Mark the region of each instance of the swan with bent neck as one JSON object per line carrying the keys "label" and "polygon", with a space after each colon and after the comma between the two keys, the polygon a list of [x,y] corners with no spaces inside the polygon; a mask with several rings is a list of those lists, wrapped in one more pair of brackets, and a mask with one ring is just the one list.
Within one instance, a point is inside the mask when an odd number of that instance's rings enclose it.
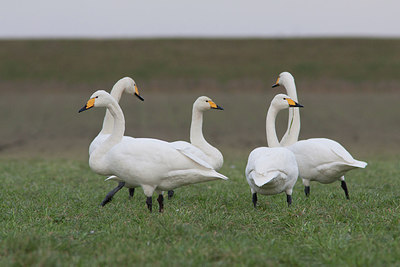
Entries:
{"label": "swan with bent neck", "polygon": [[221,152],[216,148],[209,144],[205,139],[203,135],[202,124],[203,126],[203,112],[209,110],[214,109],[219,110],[223,110],[223,108],[213,102],[212,99],[206,96],[201,96],[194,102],[192,112],[192,118],[190,130],[190,143],[184,141],[180,141],[172,142],[175,148],[182,151],[182,153],[194,153],[200,158],[201,158],[209,164],[210,164],[213,169],[218,170],[222,167],[223,163],[223,156]]}
{"label": "swan with bent neck", "polygon": [[291,151],[284,147],[280,147],[275,128],[275,123],[278,112],[284,109],[302,106],[291,99],[287,95],[281,94],[277,94],[273,99],[268,110],[266,120],[267,139],[270,146],[273,145],[277,147],[260,147],[255,149],[250,153],[245,172],[247,181],[251,189],[253,205],[256,207],[257,199],[257,193],[268,195],[278,194],[284,192],[286,193],[288,206],[292,204],[292,191],[298,177],[298,168],[295,156]]}
{"label": "swan with bent neck", "polygon": [[[142,101],[144,101],[143,97],[140,96],[136,82],[132,78],[128,77],[124,77],[117,81],[113,87],[110,93],[113,98],[119,103],[123,93],[134,95]],[[89,155],[102,143],[103,143],[112,132],[113,128],[114,120],[112,116],[107,109],[105,115],[103,122],[102,128],[100,132],[94,139],[91,143],[89,147]],[[124,187],[128,187],[129,191],[129,197],[132,198],[134,194],[135,189],[136,185],[128,185],[118,179],[118,177],[110,176],[107,180],[115,180],[118,182],[118,186],[109,192],[104,199],[101,204],[101,206],[104,206],[111,201],[113,197],[118,191]]]}
{"label": "swan with bent neck", "polygon": [[[286,131],[279,144],[283,146],[288,146],[298,141],[300,130],[301,125],[300,120],[300,112],[298,107],[289,109],[288,126]],[[283,85],[286,90],[287,94],[290,98],[296,102],[298,102],[296,87],[294,77],[288,72],[281,72],[276,82],[272,87],[277,87]]]}
{"label": "swan with bent neck", "polygon": [[124,137],[125,123],[123,112],[114,98],[109,94],[102,90],[98,90],[90,98],[87,103],[79,112],[87,110],[93,107],[106,107],[110,112],[114,119],[114,123],[113,130],[110,136],[91,153],[89,160],[89,166],[95,172],[101,175],[115,175],[120,179],[128,184],[137,184],[143,188],[144,193],[147,197],[146,201],[148,209],[152,212],[152,196],[154,192],[158,193],[159,211],[163,212],[163,196],[160,191],[170,190],[182,186],[197,183],[221,179],[225,180],[229,179],[223,175],[218,173],[207,164],[202,165],[200,160],[194,160],[195,156],[189,157],[185,155],[173,147],[170,143],[156,139]]}
{"label": "swan with bent neck", "polygon": [[[276,140],[268,140],[268,145],[276,147],[281,146],[285,146],[295,154],[299,170],[299,175],[302,179],[306,196],[310,195],[310,181],[317,181],[326,184],[341,180],[341,186],[344,191],[346,198],[349,199],[349,195],[347,186],[344,175],[350,170],[357,168],[365,168],[368,163],[356,160],[351,155],[341,144],[333,140],[325,138],[313,138],[297,142],[300,129],[300,113],[298,109],[291,113],[289,111],[289,119],[288,128],[279,145]],[[297,98],[297,94],[293,76],[289,72],[284,72],[279,75],[278,81],[272,87],[282,85],[286,88],[288,95]],[[271,132],[276,130],[269,129]]]}

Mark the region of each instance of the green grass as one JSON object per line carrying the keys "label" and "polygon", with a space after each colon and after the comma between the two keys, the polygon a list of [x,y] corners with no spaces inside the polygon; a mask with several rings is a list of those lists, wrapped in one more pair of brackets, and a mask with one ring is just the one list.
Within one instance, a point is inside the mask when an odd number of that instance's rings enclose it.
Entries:
{"label": "green grass", "polygon": [[250,190],[243,175],[246,158],[226,162],[221,172],[230,177],[228,182],[219,181],[180,188],[172,200],[165,200],[165,213],[149,213],[145,205],[145,198],[141,189],[137,189],[134,198],[129,201],[127,189],[121,190],[110,204],[102,208],[98,206],[105,195],[116,184],[103,182],[103,178],[92,173],[85,162],[70,160],[0,160],[2,179],[0,210],[0,265],[26,266],[31,265],[77,265],[92,266],[116,264],[130,265],[134,264],[163,266],[174,265],[233,265],[250,264],[275,266],[280,265],[360,265],[396,265],[400,263],[400,193],[396,189],[400,184],[399,158],[385,159],[370,159],[368,169],[350,172],[347,177],[351,200],[347,202],[339,183],[329,185],[311,184],[311,196],[307,199],[303,194],[303,188],[299,180],[294,190],[292,207],[286,208],[286,195],[260,196],[257,210],[252,207]]}

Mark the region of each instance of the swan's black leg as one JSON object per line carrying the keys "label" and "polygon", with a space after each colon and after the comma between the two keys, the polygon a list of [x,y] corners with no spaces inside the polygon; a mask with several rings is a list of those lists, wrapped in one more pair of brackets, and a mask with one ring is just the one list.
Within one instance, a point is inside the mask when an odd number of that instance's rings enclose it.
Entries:
{"label": "swan's black leg", "polygon": [[252,201],[254,206],[254,208],[256,208],[257,200],[257,193],[253,193],[252,197]]}
{"label": "swan's black leg", "polygon": [[132,198],[134,196],[135,188],[129,188],[129,198]]}
{"label": "swan's black leg", "polygon": [[174,191],[173,190],[169,190],[168,193],[168,199],[171,199],[173,197],[174,193]]}
{"label": "swan's black leg", "polygon": [[118,186],[112,190],[108,193],[103,201],[102,200],[101,206],[105,206],[107,203],[111,201],[113,197],[118,191],[124,187],[125,183],[126,182],[119,182]]}
{"label": "swan's black leg", "polygon": [[341,186],[345,193],[347,199],[349,199],[349,195],[346,182],[345,181],[341,181]]}
{"label": "swan's black leg", "polygon": [[308,197],[310,194],[310,186],[305,186],[305,187],[304,191],[306,196]]}
{"label": "swan's black leg", "polygon": [[287,200],[288,206],[289,208],[292,202],[292,196],[291,195],[287,195]]}
{"label": "swan's black leg", "polygon": [[157,200],[159,204],[159,211],[160,213],[164,211],[164,206],[163,201],[164,199],[162,194],[159,194],[159,196]]}
{"label": "swan's black leg", "polygon": [[147,197],[146,202],[148,208],[151,213],[152,211],[152,197]]}

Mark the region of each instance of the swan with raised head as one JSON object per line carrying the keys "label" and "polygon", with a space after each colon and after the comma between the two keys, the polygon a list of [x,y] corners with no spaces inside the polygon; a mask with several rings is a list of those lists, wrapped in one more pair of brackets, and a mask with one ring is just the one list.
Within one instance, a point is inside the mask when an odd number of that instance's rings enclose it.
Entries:
{"label": "swan with raised head", "polygon": [[[110,93],[113,98],[118,102],[119,102],[123,93],[134,95],[144,102],[143,97],[139,93],[136,83],[132,78],[128,77],[124,77],[117,81],[113,87]],[[108,136],[112,133],[114,120],[112,116],[107,109],[103,122],[102,128],[100,132],[94,139],[91,143],[89,147],[89,155],[102,143],[106,140]],[[114,176],[111,176],[105,180],[114,180],[118,181],[118,186],[112,190],[108,193],[103,201],[102,200],[101,206],[104,206],[111,201],[114,195],[121,189],[125,186],[129,188],[129,195],[131,199],[134,195],[134,191],[137,186],[131,185],[127,185],[124,181],[119,181],[118,177]]]}
{"label": "swan with raised head", "polygon": [[202,165],[200,160],[194,160],[195,156],[188,157],[173,147],[170,143],[156,139],[144,138],[123,138],[125,129],[125,122],[123,113],[120,107],[114,98],[102,89],[94,93],[87,102],[85,106],[78,111],[81,112],[89,109],[93,107],[106,107],[110,112],[114,119],[114,124],[112,134],[91,153],[89,160],[89,165],[93,171],[101,175],[114,175],[129,185],[138,185],[142,187],[147,198],[146,201],[148,209],[152,212],[152,196],[154,192],[158,193],[159,211],[163,212],[163,198],[161,191],[170,190],[181,186],[220,179],[227,180],[227,177],[217,172],[206,164]]}
{"label": "swan with raised head", "polygon": [[278,194],[284,192],[286,193],[288,206],[292,204],[292,191],[298,177],[298,169],[295,155],[288,148],[280,147],[275,128],[275,123],[276,117],[279,111],[287,108],[298,107],[303,107],[291,99],[287,95],[281,94],[277,94],[273,99],[268,110],[266,120],[266,133],[269,146],[273,145],[276,147],[260,147],[255,149],[250,153],[245,172],[247,181],[251,189],[253,205],[256,207],[257,199],[257,193],[268,195]]}
{"label": "swan with raised head", "polygon": [[[289,117],[288,128],[284,136],[281,141],[280,145],[285,146],[295,154],[299,170],[299,175],[302,180],[305,187],[304,191],[307,197],[310,193],[310,181],[317,181],[326,184],[336,181],[341,181],[341,186],[344,191],[346,198],[349,199],[349,195],[347,186],[344,175],[348,171],[357,168],[364,168],[368,165],[366,162],[355,160],[345,148],[337,142],[333,140],[325,138],[313,138],[297,142],[300,129],[300,111],[297,109],[289,113]],[[276,82],[272,87],[283,85],[287,91],[288,95],[297,99],[297,95],[296,88],[293,76],[287,72],[282,72]],[[274,142],[271,146],[278,146]]]}
{"label": "swan with raised head", "polygon": [[[221,152],[216,148],[209,144],[205,139],[203,135],[202,127],[203,121],[203,112],[209,110],[214,109],[219,110],[223,110],[223,108],[215,103],[212,99],[206,96],[201,96],[196,99],[193,105],[192,112],[192,118],[190,130],[190,143],[183,141],[176,141],[171,143],[175,148],[190,157],[193,153],[197,157],[208,163],[214,170],[218,171],[222,167],[223,163],[223,156]],[[174,191],[168,191],[168,198],[172,197]]]}
{"label": "swan with raised head", "polygon": [[[288,126],[286,131],[280,142],[280,145],[285,146],[291,145],[298,141],[300,130],[301,125],[300,120],[300,113],[299,108],[290,108],[289,111],[288,122]],[[288,72],[281,72],[275,84],[271,86],[274,88],[278,86],[283,85],[286,90],[287,94],[290,98],[296,102],[298,102],[296,87],[294,77]]]}

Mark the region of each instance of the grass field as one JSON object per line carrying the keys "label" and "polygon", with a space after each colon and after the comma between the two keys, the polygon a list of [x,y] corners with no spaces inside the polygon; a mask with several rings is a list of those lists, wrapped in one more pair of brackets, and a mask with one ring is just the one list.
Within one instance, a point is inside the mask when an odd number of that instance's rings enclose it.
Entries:
{"label": "grass field", "polygon": [[[399,193],[396,189],[400,184],[400,126],[399,122],[400,80],[400,40],[302,39],[296,40],[161,40],[73,41],[0,41],[0,180],[0,266],[87,265],[125,264],[150,265],[279,265],[398,265],[400,261]],[[88,146],[101,127],[104,110],[94,109],[78,115],[78,110],[96,89],[108,90],[123,75],[135,78],[145,102],[141,102],[131,96],[124,96],[121,103],[126,119],[126,134],[137,137],[154,137],[169,141],[188,140],[192,103],[199,95],[208,95],[226,110],[206,112],[204,127],[205,137],[223,152],[226,161],[221,171],[231,180],[178,188],[173,200],[166,200],[164,213],[147,213],[143,191],[138,188],[133,199],[129,200],[127,190],[123,190],[104,208],[98,207],[104,196],[116,185],[91,172],[87,162]],[[300,103],[306,107],[301,110],[302,127],[300,138],[325,137],[340,141],[357,159],[369,162],[367,169],[350,172],[347,178],[351,200],[347,201],[339,183],[328,185],[311,183],[311,196],[306,199],[300,180],[294,190],[292,207],[287,208],[285,195],[259,196],[259,208],[253,210],[249,187],[243,175],[248,154],[254,147],[266,145],[265,130],[265,116],[270,100],[283,89],[271,89],[279,73],[286,70],[295,75]],[[286,127],[286,112],[278,117],[278,130],[281,135]]]}

